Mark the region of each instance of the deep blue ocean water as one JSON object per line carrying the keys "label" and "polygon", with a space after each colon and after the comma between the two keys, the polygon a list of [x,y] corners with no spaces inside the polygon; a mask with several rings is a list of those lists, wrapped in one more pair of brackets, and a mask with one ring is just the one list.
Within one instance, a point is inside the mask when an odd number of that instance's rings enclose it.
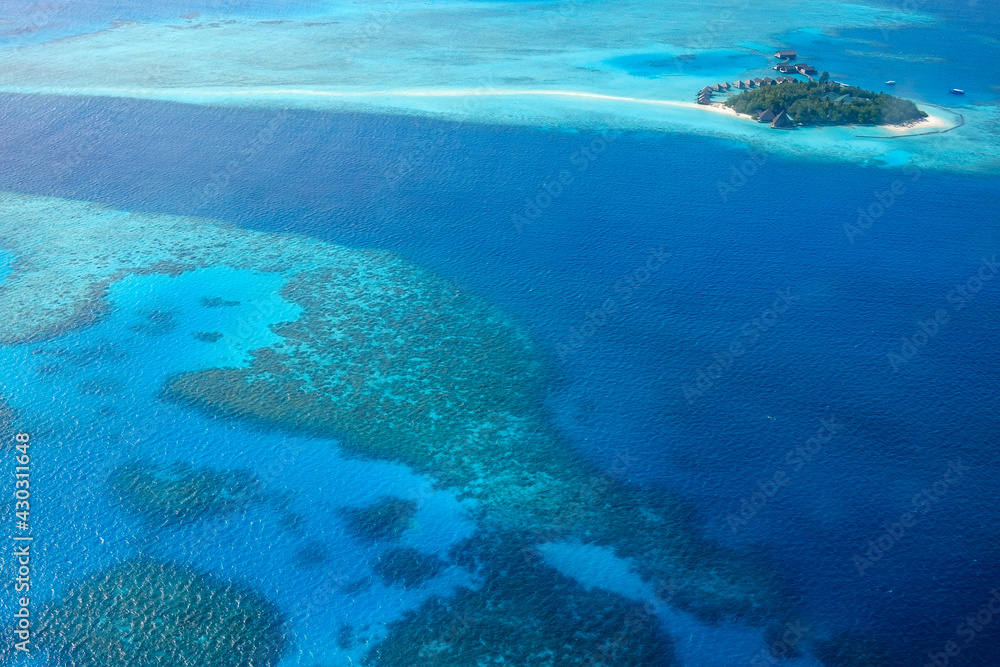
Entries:
{"label": "deep blue ocean water", "polygon": [[[729,544],[761,548],[776,559],[812,612],[835,626],[875,633],[905,654],[947,639],[951,623],[986,598],[998,579],[994,500],[1000,281],[986,283],[960,311],[946,296],[997,254],[997,179],[787,161],[772,155],[730,201],[722,201],[716,185],[748,157],[744,149],[716,141],[679,136],[627,135],[618,138],[537,218],[519,232],[511,219],[592,135],[451,124],[405,118],[292,113],[263,159],[245,166],[216,199],[206,202],[200,185],[237,154],[242,141],[267,124],[273,112],[218,110],[150,102],[32,98],[4,97],[1,189],[98,201],[130,210],[196,214],[230,220],[256,229],[294,231],[353,246],[390,248],[484,295],[522,318],[556,362],[560,378],[549,399],[554,418],[583,457],[606,464],[622,449],[636,460],[626,474],[635,483],[670,487],[696,504],[711,535]],[[939,479],[956,457],[973,468],[887,556],[861,578],[851,558],[912,505],[911,496]],[[830,416],[844,427],[747,525],[734,532],[724,518],[786,463],[786,452],[804,444]],[[941,307],[954,315],[916,356],[894,371],[888,355]],[[749,348],[709,389],[689,403],[683,389],[737,338]],[[852,244],[844,228],[898,177],[909,189]],[[85,157],[57,178],[38,165],[59,160],[64,137],[102,127]],[[742,327],[771,307],[779,290],[791,295],[791,304],[754,343]],[[395,156],[422,155],[411,173],[385,168]],[[670,256],[659,270],[644,274],[649,251],[663,247]],[[611,298],[619,306],[591,331],[583,326]],[[985,666],[995,644],[987,635],[975,645]]]}
{"label": "deep blue ocean water", "polygon": [[[694,504],[708,534],[727,545],[760,550],[773,559],[810,616],[829,630],[868,633],[891,647],[894,665],[922,665],[1000,585],[997,491],[1000,390],[1000,276],[976,284],[1000,254],[1000,178],[798,161],[768,154],[747,182],[722,197],[718,186],[751,157],[745,147],[716,139],[634,132],[603,140],[607,147],[579,172],[578,152],[599,137],[592,133],[459,124],[405,117],[289,112],[267,148],[248,161],[239,153],[277,112],[224,109],[129,100],[2,95],[0,101],[0,190],[95,201],[130,210],[202,215],[261,230],[306,234],[344,245],[394,250],[500,305],[524,321],[551,358],[557,377],[546,403],[555,423],[580,456],[607,467],[624,450],[633,462],[622,475],[637,485],[670,488]],[[913,497],[938,482],[956,460],[968,468],[881,560],[860,574],[854,558],[914,504]],[[1000,665],[1000,628],[988,625],[952,665]],[[175,553],[179,546],[164,545],[161,552],[236,570],[253,581],[253,570],[277,567],[274,560],[247,565],[236,552]],[[726,519],[780,470],[791,480],[743,524]],[[931,44],[925,31],[899,31],[890,37],[928,44],[923,51],[950,58],[977,57],[979,42]],[[177,432],[162,436],[226,443],[225,427],[177,413]],[[991,6],[960,3],[954,19],[996,35]],[[844,230],[884,198],[896,178],[906,187],[861,234]],[[892,360],[940,309],[949,317],[907,361]],[[807,458],[801,450],[825,418],[840,426],[833,438]],[[971,103],[991,94],[984,83],[940,79],[941,88],[964,83]],[[710,366],[738,339],[747,350],[717,373]],[[575,181],[553,198],[550,184],[562,169],[574,169]],[[165,365],[129,391],[153,396]],[[80,335],[92,346],[115,331],[113,323]],[[899,82],[925,76],[923,64],[895,63],[906,69]],[[695,396],[700,371],[720,376]],[[515,217],[530,209],[532,200],[541,214],[520,226]],[[261,521],[257,539],[283,544]],[[782,313],[768,313],[779,293],[786,294]],[[876,69],[872,80],[887,78],[896,70]],[[253,456],[231,453],[231,466]],[[298,479],[303,488],[322,477]],[[454,538],[441,526],[442,544]]]}

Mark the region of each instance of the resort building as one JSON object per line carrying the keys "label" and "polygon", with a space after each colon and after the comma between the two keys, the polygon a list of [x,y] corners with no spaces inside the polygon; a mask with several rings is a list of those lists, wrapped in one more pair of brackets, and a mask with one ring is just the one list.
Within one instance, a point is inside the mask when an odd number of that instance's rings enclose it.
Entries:
{"label": "resort building", "polygon": [[788,60],[797,58],[797,52],[794,50],[778,50],[775,54],[776,58],[784,59]]}
{"label": "resort building", "polygon": [[792,120],[783,110],[771,121],[771,128],[786,129],[794,127]]}

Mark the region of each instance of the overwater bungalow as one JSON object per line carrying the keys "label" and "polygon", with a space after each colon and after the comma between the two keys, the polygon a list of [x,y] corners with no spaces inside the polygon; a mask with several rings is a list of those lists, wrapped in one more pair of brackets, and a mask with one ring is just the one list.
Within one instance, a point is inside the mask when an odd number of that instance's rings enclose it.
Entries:
{"label": "overwater bungalow", "polygon": [[795,65],[785,62],[774,66],[773,69],[774,69],[783,74],[796,71]]}
{"label": "overwater bungalow", "polygon": [[762,123],[767,122],[769,123],[775,119],[776,115],[772,110],[768,109],[759,114],[757,120]]}
{"label": "overwater bungalow", "polygon": [[758,87],[762,85],[764,81],[762,78],[758,77],[753,79],[753,83]]}
{"label": "overwater bungalow", "polygon": [[775,117],[771,122],[771,127],[778,129],[786,129],[793,128],[794,126],[792,119],[783,111],[778,114]]}
{"label": "overwater bungalow", "polygon": [[730,90],[730,84],[727,82],[723,82],[719,85],[722,89],[727,91]]}
{"label": "overwater bungalow", "polygon": [[766,85],[773,85],[776,81],[770,77],[765,77],[762,82]]}
{"label": "overwater bungalow", "polygon": [[717,83],[715,84],[714,84],[710,87],[713,92],[719,92],[721,89],[721,85]]}
{"label": "overwater bungalow", "polygon": [[702,105],[708,105],[712,103],[712,99],[710,95],[705,94],[698,97],[698,103]]}
{"label": "overwater bungalow", "polygon": [[784,59],[788,60],[797,58],[797,52],[794,50],[778,50],[775,54],[776,58]]}
{"label": "overwater bungalow", "polygon": [[801,74],[806,75],[816,74],[817,70],[812,66],[808,64],[802,63],[795,66],[797,72]]}

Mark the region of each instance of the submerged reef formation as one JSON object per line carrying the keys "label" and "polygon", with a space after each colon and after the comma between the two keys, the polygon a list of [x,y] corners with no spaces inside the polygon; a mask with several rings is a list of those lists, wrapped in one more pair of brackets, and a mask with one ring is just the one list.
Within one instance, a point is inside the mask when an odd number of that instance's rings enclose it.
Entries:
{"label": "submerged reef formation", "polygon": [[[278,428],[338,439],[344,450],[360,456],[400,462],[472,501],[481,533],[506,536],[529,549],[546,541],[575,540],[605,546],[629,561],[661,599],[708,619],[737,618],[763,624],[790,611],[772,571],[751,557],[724,550],[699,536],[687,507],[674,496],[630,488],[578,459],[550,427],[541,406],[548,379],[546,363],[524,329],[503,312],[453,284],[390,253],[347,249],[306,237],[260,233],[193,218],[121,212],[78,202],[0,195],[0,246],[16,257],[0,295],[0,342],[12,343],[47,338],[102,317],[112,306],[105,297],[114,281],[146,272],[175,276],[196,270],[226,268],[281,278],[275,299],[295,315],[269,324],[266,339],[237,363],[180,373],[165,382],[163,397],[219,417],[239,417]],[[603,619],[597,603],[573,609]],[[470,591],[464,604],[471,607],[487,600]],[[501,616],[485,614],[479,622],[504,622]],[[505,582],[488,595],[505,597]],[[580,616],[578,626],[592,622]]]}
{"label": "submerged reef formation", "polygon": [[107,489],[125,511],[151,524],[180,523],[221,515],[242,509],[253,503],[265,500],[262,483],[248,471],[219,471],[209,467],[197,468],[181,462],[166,466],[148,463],[130,462],[117,466],[107,478]]}
{"label": "submerged reef formation", "polygon": [[199,331],[192,334],[193,337],[201,342],[210,343],[218,342],[224,335],[219,332],[203,332]]}
{"label": "submerged reef formation", "polygon": [[340,513],[346,521],[350,531],[355,537],[372,542],[392,541],[398,539],[404,531],[410,527],[417,510],[417,503],[413,501],[389,497],[384,497],[371,506],[361,508],[345,507],[340,509]]}
{"label": "submerged reef formation", "polygon": [[486,582],[477,590],[462,588],[451,598],[432,598],[391,626],[389,635],[366,654],[365,664],[392,667],[415,665],[462,666],[496,664],[519,665],[590,665],[594,667],[645,667],[673,664],[670,640],[656,634],[654,618],[640,606],[617,595],[598,590],[588,591],[572,580],[524,556],[525,543],[509,536],[479,537],[462,546],[463,558],[474,560]]}
{"label": "submerged reef formation", "polygon": [[330,552],[322,542],[316,541],[311,541],[295,550],[294,561],[297,567],[306,568],[316,567],[325,563],[330,559]]}
{"label": "submerged reef formation", "polygon": [[257,592],[243,585],[223,582],[194,570],[165,562],[142,558],[121,563],[76,582],[67,593],[41,611],[37,639],[39,646],[48,654],[50,663],[75,667],[175,667],[179,665],[197,665],[201,667],[268,667],[277,663],[287,647],[282,630],[283,620],[275,606]]}
{"label": "submerged reef formation", "polygon": [[433,555],[424,554],[412,548],[401,548],[391,550],[383,554],[373,566],[374,571],[386,584],[410,588],[419,586],[438,575],[447,565],[443,560]]}

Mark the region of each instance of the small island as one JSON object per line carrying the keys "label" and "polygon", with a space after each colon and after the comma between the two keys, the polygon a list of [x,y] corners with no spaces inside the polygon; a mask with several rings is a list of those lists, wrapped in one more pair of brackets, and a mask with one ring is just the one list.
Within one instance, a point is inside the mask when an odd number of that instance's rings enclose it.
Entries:
{"label": "small island", "polygon": [[927,117],[912,101],[843,84],[829,80],[829,74],[824,72],[817,81],[802,82],[796,81],[745,90],[723,102],[738,113],[750,115],[761,122],[770,122],[773,128],[788,128],[796,126],[842,125],[897,125],[921,120]]}

